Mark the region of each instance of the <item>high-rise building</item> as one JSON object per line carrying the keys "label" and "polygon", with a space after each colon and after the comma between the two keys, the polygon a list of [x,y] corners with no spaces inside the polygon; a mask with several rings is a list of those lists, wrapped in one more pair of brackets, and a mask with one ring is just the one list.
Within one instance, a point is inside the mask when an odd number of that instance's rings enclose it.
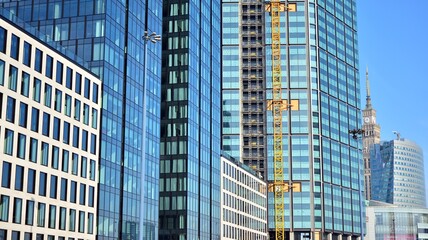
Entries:
{"label": "high-rise building", "polygon": [[78,239],[95,239],[96,217],[98,202],[96,198],[99,189],[97,184],[99,151],[98,146],[100,123],[99,113],[101,108],[101,81],[92,73],[63,54],[29,33],[35,34],[35,30],[12,22],[0,12],[0,176],[1,180],[0,193],[0,239],[68,239],[71,235]]}
{"label": "high-rise building", "polygon": [[240,162],[228,157],[222,156],[221,159],[221,239],[243,239],[264,240],[268,240],[267,223],[267,187],[266,182],[262,179],[260,174],[252,169],[248,166]]}
{"label": "high-rise building", "polygon": [[268,204],[270,239],[330,239],[343,238],[358,239],[362,235],[364,226],[364,186],[361,141],[349,135],[349,130],[361,129],[360,96],[360,86],[358,72],[358,48],[356,24],[356,0],[303,1],[223,0],[222,5],[222,148],[226,153],[248,165],[256,167],[269,183]]}
{"label": "high-rise building", "polygon": [[186,1],[165,0],[163,5],[162,58],[162,84],[160,166],[160,186],[159,239],[165,240],[170,239],[178,240],[187,239],[220,239],[220,103],[220,25],[220,2],[216,0]]}
{"label": "high-rise building", "polygon": [[366,104],[365,109],[361,112],[363,112],[363,119],[364,121],[362,127],[364,131],[363,138],[363,148],[364,168],[365,194],[366,200],[371,200],[371,181],[370,158],[370,149],[372,145],[380,143],[380,126],[376,122],[376,111],[373,107],[371,102],[371,98],[369,77],[368,68],[366,70]]}
{"label": "high-rise building", "polygon": [[158,207],[160,107],[161,44],[141,39],[146,30],[149,35],[153,32],[160,33],[162,29],[162,1],[134,0],[118,1],[96,0],[56,1],[40,0],[23,0],[21,1],[1,1],[0,6],[35,27],[46,35],[46,41],[53,41],[79,56],[89,64],[89,69],[101,78],[103,91],[102,100],[100,143],[100,156],[99,160],[100,168],[97,217],[97,231],[98,239],[157,239],[158,231]]}
{"label": "high-rise building", "polygon": [[422,149],[415,143],[407,139],[400,138],[399,133],[397,139],[373,145],[371,149],[371,153],[370,157],[371,161],[372,179],[371,184],[373,200],[381,201],[394,204],[401,207],[417,207],[422,208],[426,207],[426,200],[424,174],[424,162]]}

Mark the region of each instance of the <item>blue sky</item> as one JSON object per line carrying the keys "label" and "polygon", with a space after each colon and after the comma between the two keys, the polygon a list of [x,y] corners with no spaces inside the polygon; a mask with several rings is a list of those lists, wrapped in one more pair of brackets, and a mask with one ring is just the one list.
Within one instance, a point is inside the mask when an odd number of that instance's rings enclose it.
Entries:
{"label": "blue sky", "polygon": [[[428,0],[411,0],[407,1],[389,0],[357,0],[360,67],[360,72],[363,107],[365,106],[365,69],[367,64],[369,72],[372,102],[374,107],[377,111],[377,121],[381,126],[381,140],[391,140],[396,137],[391,131],[399,131],[403,137],[413,141],[423,148],[425,161],[425,175],[428,176],[428,37]],[[428,188],[428,180],[425,184]]]}

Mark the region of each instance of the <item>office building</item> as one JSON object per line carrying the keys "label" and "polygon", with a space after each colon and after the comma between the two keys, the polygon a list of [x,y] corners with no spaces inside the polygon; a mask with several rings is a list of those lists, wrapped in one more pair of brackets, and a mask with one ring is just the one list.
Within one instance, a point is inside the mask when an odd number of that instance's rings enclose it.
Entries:
{"label": "office building", "polygon": [[267,223],[267,183],[261,179],[259,174],[249,167],[240,162],[227,157],[221,156],[221,239],[243,239],[268,240]]}
{"label": "office building", "polygon": [[181,1],[165,0],[163,5],[162,58],[162,101],[161,105],[160,186],[159,239],[163,240],[206,239],[220,239],[220,131],[220,31],[220,2],[215,0],[189,1]]}
{"label": "office building", "polygon": [[402,138],[397,133],[397,139],[372,145],[370,160],[371,158],[372,180],[371,184],[372,192],[372,199],[389,203],[402,207],[422,208],[426,207],[426,199],[424,175],[424,162],[422,149],[415,143],[407,139]]}
{"label": "office building", "polygon": [[371,180],[370,157],[370,149],[372,145],[380,143],[380,125],[376,123],[376,110],[373,108],[371,100],[370,87],[368,68],[366,70],[366,104],[365,109],[361,112],[363,112],[363,124],[362,129],[364,130],[363,139],[363,148],[364,168],[365,194],[366,200],[371,200]]}
{"label": "office building", "polygon": [[101,99],[101,81],[93,74],[63,54],[29,33],[34,33],[34,29],[19,27],[0,14],[0,173],[1,177],[0,196],[0,239],[95,239],[96,232],[97,194],[99,190],[97,183],[99,162],[99,139]]}
{"label": "office building", "polygon": [[376,201],[370,201],[370,205],[366,208],[367,216],[367,233],[365,237],[366,240],[383,240],[387,239],[414,240],[416,239],[421,240],[428,239],[428,209],[424,208],[418,208],[408,207],[404,208],[396,205],[378,202]]}
{"label": "office building", "polygon": [[98,239],[157,239],[158,231],[158,209],[160,106],[161,43],[154,44],[149,40],[145,42],[142,38],[146,30],[149,35],[153,32],[160,33],[162,29],[162,1],[129,0],[125,1],[90,0],[60,1],[34,0],[24,0],[20,1],[1,1],[0,7],[33,26],[46,35],[46,41],[53,41],[79,56],[89,65],[89,69],[101,79],[103,92],[102,99],[100,149],[100,175],[99,180],[97,230]]}
{"label": "office building", "polygon": [[339,238],[359,239],[364,231],[364,184],[362,158],[362,146],[359,135],[355,140],[348,130],[361,130],[360,91],[358,68],[358,47],[356,25],[356,0],[332,1],[276,1],[248,0],[244,1],[222,0],[222,148],[229,155],[259,170],[268,182],[268,193],[269,235],[271,239],[335,239]]}

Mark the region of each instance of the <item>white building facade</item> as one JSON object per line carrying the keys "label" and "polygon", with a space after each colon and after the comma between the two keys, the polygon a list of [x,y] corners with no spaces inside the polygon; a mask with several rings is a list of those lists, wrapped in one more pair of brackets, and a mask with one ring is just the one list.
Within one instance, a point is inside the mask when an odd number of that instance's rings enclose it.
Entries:
{"label": "white building facade", "polygon": [[246,239],[263,240],[268,239],[267,224],[267,184],[258,175],[247,166],[221,156],[221,161],[221,239]]}
{"label": "white building facade", "polygon": [[101,83],[98,78],[60,53],[2,17],[0,21],[0,191],[0,239],[95,239],[96,231],[95,227],[97,203],[96,198],[97,194],[99,134],[100,124],[99,118],[101,103]]}

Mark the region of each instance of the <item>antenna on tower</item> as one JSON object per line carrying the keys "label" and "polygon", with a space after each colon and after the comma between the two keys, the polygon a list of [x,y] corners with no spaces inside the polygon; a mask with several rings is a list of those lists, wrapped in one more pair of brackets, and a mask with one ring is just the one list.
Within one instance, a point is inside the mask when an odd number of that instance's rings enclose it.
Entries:
{"label": "antenna on tower", "polygon": [[398,131],[393,131],[393,135],[394,133],[397,137],[397,140],[400,140],[401,135],[400,134]]}

